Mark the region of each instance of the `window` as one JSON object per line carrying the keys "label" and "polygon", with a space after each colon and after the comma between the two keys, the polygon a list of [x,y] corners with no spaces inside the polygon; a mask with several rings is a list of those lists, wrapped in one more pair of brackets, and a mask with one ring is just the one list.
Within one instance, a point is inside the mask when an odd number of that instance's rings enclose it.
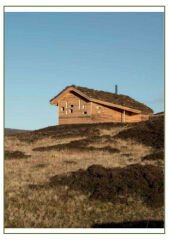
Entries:
{"label": "window", "polygon": [[87,114],[87,111],[84,111],[84,114]]}
{"label": "window", "polygon": [[64,112],[64,107],[61,107],[61,112]]}
{"label": "window", "polygon": [[75,105],[71,105],[71,108],[75,107],[73,106]]}
{"label": "window", "polygon": [[69,113],[73,113],[73,109],[69,109]]}

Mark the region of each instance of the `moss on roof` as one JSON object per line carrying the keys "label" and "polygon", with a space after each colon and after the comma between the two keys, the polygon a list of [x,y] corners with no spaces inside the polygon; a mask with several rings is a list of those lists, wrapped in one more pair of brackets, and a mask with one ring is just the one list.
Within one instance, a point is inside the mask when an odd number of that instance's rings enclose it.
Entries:
{"label": "moss on roof", "polygon": [[[84,87],[77,86],[73,85],[66,87],[61,93],[56,96],[56,97],[66,90],[67,88],[72,87],[73,87],[80,91],[84,94],[90,98],[92,98],[110,103],[111,103],[127,107],[139,110],[143,113],[147,113],[149,114],[153,113],[153,110],[144,104],[139,102],[128,96],[127,95],[117,94],[114,93],[97,90],[91,89]],[[49,101],[51,101],[55,98],[54,96],[54,98]]]}

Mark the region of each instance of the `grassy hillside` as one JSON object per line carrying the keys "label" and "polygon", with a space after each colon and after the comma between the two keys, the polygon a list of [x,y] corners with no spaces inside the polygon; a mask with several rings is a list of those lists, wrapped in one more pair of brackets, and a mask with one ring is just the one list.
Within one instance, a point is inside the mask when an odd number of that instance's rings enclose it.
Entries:
{"label": "grassy hillside", "polygon": [[163,227],[163,193],[164,139],[164,120],[163,116],[159,116],[148,121],[140,123],[130,124],[91,124],[79,125],[57,126],[49,127],[35,131],[17,134],[5,137],[5,227],[12,227],[83,227],[127,227],[158,227]]}

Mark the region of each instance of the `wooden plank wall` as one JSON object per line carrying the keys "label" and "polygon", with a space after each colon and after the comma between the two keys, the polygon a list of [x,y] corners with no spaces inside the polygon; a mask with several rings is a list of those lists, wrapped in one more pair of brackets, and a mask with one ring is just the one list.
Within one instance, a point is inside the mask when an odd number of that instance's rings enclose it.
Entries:
{"label": "wooden plank wall", "polygon": [[58,102],[59,124],[71,124],[86,123],[107,122],[137,122],[143,120],[147,120],[148,116],[149,115],[133,114],[125,111],[125,119],[123,114],[124,114],[123,110],[114,109],[95,103],[90,102],[78,96],[73,93],[69,92],[70,93],[65,93],[62,97]]}

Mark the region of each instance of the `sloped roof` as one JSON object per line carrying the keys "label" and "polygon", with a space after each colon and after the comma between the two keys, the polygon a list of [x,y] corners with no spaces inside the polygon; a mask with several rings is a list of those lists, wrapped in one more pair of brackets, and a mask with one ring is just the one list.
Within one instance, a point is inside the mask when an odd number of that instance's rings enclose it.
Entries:
{"label": "sloped roof", "polygon": [[109,92],[102,91],[91,89],[84,87],[77,86],[73,85],[66,87],[63,91],[53,98],[50,101],[50,102],[60,95],[63,92],[67,89],[67,88],[72,87],[76,89],[87,96],[88,98],[92,98],[98,100],[99,100],[110,103],[119,105],[130,108],[134,109],[139,110],[143,113],[149,113],[147,114],[153,113],[153,110],[144,104],[139,102],[128,96],[127,95],[117,94]]}

